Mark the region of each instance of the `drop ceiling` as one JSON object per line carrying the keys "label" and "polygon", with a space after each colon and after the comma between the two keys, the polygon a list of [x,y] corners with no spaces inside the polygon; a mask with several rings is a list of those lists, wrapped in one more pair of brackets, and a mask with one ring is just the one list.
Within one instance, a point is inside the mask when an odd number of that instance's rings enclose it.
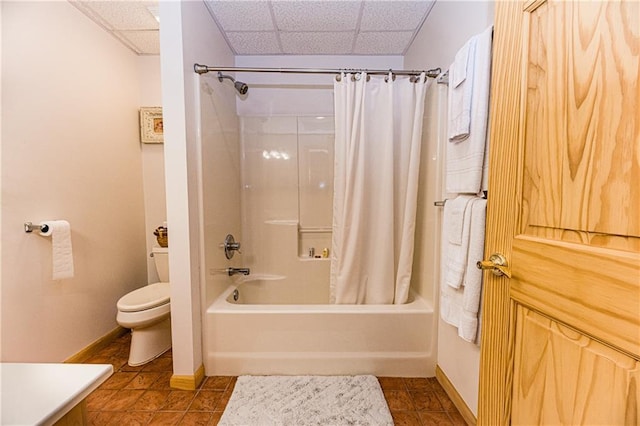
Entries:
{"label": "drop ceiling", "polygon": [[[203,0],[234,55],[404,55],[430,12],[435,0],[221,0]],[[159,24],[157,19],[158,1],[85,1],[69,0],[80,10],[136,53],[142,55],[159,55]]]}
{"label": "drop ceiling", "polygon": [[158,55],[160,51],[159,35],[158,8],[158,1],[84,1],[68,0],[74,6],[136,53],[140,55]]}

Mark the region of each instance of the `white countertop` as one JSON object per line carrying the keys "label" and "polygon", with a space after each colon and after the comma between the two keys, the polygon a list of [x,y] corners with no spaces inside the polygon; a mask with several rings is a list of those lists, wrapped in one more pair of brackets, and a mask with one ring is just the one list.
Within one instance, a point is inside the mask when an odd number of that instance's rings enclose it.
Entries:
{"label": "white countertop", "polygon": [[1,414],[0,425],[46,425],[53,424],[79,403],[109,377],[113,372],[112,364],[66,364],[14,363],[0,363],[0,408]]}

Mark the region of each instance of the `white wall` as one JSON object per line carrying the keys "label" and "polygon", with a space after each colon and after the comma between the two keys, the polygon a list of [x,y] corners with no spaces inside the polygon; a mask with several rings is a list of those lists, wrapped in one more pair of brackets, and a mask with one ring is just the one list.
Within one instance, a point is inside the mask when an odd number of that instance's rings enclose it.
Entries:
{"label": "white wall", "polygon": [[436,2],[426,21],[404,57],[405,65],[408,69],[441,68],[445,71],[453,61],[456,53],[470,37],[482,31],[494,22],[494,2],[485,0],[455,1],[440,0]]}
{"label": "white wall", "polygon": [[[493,23],[494,7],[493,2],[483,1],[437,1],[423,27],[405,56],[405,66],[410,69],[420,69],[441,67],[444,71],[448,68],[459,48],[472,36],[482,31]],[[479,347],[460,339],[457,334],[457,329],[439,320],[438,329],[438,365],[448,377],[473,413],[477,415],[479,374]],[[425,199],[434,216],[429,215],[428,209],[422,224],[436,240],[436,249],[439,245],[440,225],[442,209],[432,207],[434,199],[447,197],[443,192],[444,180],[440,180],[440,187],[431,192]],[[431,140],[427,142],[432,154],[430,163],[435,169],[443,170],[443,138],[437,140],[441,132],[436,131],[431,133]],[[438,251],[431,245],[425,250],[433,250],[432,262],[434,274],[432,283],[439,283],[438,267],[439,263]],[[434,99],[432,105],[446,105],[443,98],[447,92],[442,88],[436,87],[431,95]],[[433,291],[438,298],[438,286],[433,286]],[[433,123],[426,123],[427,128],[434,128]],[[447,116],[439,114],[439,120]]]}
{"label": "white wall", "polygon": [[[138,123],[139,89],[137,56],[67,2],[2,2],[2,302],[1,323],[2,361],[40,362],[59,362],[69,357],[116,327],[116,301],[124,294],[146,283],[143,189]],[[47,219],[66,219],[71,223],[75,272],[75,278],[56,281],[51,280],[51,239],[23,232],[24,221],[38,222]]]}
{"label": "white wall", "polygon": [[[233,65],[233,56],[210,16],[203,2],[160,2],[161,22],[161,51],[162,87],[165,140],[165,165],[167,200],[167,219],[169,230],[169,244],[174,375],[181,376],[192,376],[203,363],[202,320],[206,268],[205,261],[206,254],[205,245],[213,242],[204,240],[203,188],[202,175],[202,146],[199,123],[200,107],[200,77],[193,72],[193,63],[229,66]],[[226,214],[239,219],[239,209],[231,206]],[[212,192],[209,196],[216,198],[216,194]],[[225,202],[221,195],[218,202]]]}
{"label": "white wall", "polygon": [[[164,144],[153,144],[141,144],[144,193],[145,221],[146,253],[148,277],[148,283],[158,282],[158,276],[153,259],[149,255],[153,247],[158,247],[156,238],[153,234],[154,230],[166,221],[166,198],[164,164]],[[137,56],[139,88],[140,92],[139,103],[140,107],[156,107],[162,105],[160,62],[160,56]]]}

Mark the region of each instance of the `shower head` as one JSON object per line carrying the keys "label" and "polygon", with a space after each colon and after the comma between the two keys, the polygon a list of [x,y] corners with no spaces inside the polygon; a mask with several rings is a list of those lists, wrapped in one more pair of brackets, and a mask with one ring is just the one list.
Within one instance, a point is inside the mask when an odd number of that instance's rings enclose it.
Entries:
{"label": "shower head", "polygon": [[238,93],[242,95],[246,94],[248,91],[249,86],[245,83],[240,81],[236,81],[232,76],[222,74],[222,72],[218,72],[218,78],[221,83],[224,79],[230,79],[234,84],[234,86]]}
{"label": "shower head", "polygon": [[235,89],[242,95],[246,94],[248,91],[248,86],[246,83],[239,81],[235,81],[234,84]]}

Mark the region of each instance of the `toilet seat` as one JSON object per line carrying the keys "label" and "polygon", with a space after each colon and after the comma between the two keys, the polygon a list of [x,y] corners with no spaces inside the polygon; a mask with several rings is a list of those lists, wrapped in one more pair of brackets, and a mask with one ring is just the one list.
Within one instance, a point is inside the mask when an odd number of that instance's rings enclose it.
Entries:
{"label": "toilet seat", "polygon": [[117,303],[117,309],[121,312],[137,312],[150,309],[170,303],[170,283],[161,282],[148,285],[135,290],[121,297]]}
{"label": "toilet seat", "polygon": [[116,321],[123,327],[133,329],[138,329],[150,326],[170,317],[171,309],[170,303],[165,304],[141,311],[129,312],[119,310],[117,314]]}

